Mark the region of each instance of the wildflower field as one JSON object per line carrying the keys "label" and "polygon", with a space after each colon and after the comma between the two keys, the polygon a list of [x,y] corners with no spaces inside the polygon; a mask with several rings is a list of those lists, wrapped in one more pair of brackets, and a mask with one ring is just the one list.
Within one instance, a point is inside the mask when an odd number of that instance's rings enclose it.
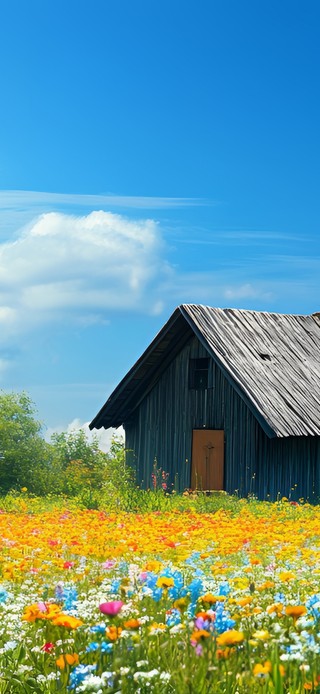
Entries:
{"label": "wildflower field", "polygon": [[320,508],[284,500],[275,504],[252,501],[238,501],[214,512],[198,512],[191,502],[186,509],[136,513],[109,513],[99,510],[55,510],[39,513],[25,502],[24,511],[0,512],[1,564],[0,609],[0,692],[105,692],[116,693],[153,692],[161,694],[214,692],[223,694],[320,692]]}

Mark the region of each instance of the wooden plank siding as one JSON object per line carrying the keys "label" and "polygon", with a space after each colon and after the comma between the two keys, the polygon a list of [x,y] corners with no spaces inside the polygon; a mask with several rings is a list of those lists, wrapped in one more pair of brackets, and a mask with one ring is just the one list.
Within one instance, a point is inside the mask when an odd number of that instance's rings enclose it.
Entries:
{"label": "wooden plank siding", "polygon": [[214,360],[210,357],[208,390],[190,390],[188,380],[189,359],[208,357],[208,352],[197,337],[193,336],[161,374],[158,380],[125,422],[126,446],[132,451],[129,456],[136,466],[138,482],[145,488],[151,487],[151,475],[155,458],[160,467],[169,474],[168,484],[169,488],[176,483],[180,491],[191,486],[191,462],[192,430],[204,428],[225,430],[225,490],[230,493],[238,492],[241,497],[253,493],[259,498],[274,500],[280,495],[295,499],[303,497],[317,502],[320,492],[320,438],[316,436],[288,436],[284,438],[268,438],[245,402],[232,386]]}

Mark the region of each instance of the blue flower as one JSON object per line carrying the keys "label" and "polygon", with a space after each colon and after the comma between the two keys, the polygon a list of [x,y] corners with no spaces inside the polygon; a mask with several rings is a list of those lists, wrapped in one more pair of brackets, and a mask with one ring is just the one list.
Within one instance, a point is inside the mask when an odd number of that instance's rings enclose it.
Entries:
{"label": "blue flower", "polygon": [[166,623],[169,627],[176,626],[176,625],[181,623],[181,615],[180,611],[176,609],[175,609],[170,610],[166,615]]}
{"label": "blue flower", "polygon": [[7,599],[8,597],[8,593],[4,588],[0,587],[0,603],[4,603]]}
{"label": "blue flower", "polygon": [[187,590],[190,595],[191,600],[192,602],[196,602],[199,597],[203,592],[203,585],[202,581],[198,578],[196,578],[187,586]]}
{"label": "blue flower", "polygon": [[226,580],[219,585],[218,591],[218,595],[221,596],[225,596],[229,594],[230,592],[230,587],[228,582]]}
{"label": "blue flower", "polygon": [[163,593],[163,592],[162,588],[154,588],[152,595],[152,597],[155,602],[159,602],[161,600]]}
{"label": "blue flower", "polygon": [[111,592],[117,594],[119,590],[121,584],[121,580],[119,579],[114,579],[111,584]]}
{"label": "blue flower", "polygon": [[100,646],[101,645],[97,642],[91,642],[86,648],[86,652],[94,652],[98,650],[99,650]]}
{"label": "blue flower", "polygon": [[230,615],[228,611],[224,609],[223,603],[217,603],[215,613],[214,630],[219,634],[233,628],[235,624],[234,620],[230,618]]}
{"label": "blue flower", "polygon": [[90,628],[90,632],[95,633],[99,633],[104,634],[106,629],[106,625],[105,624],[101,624],[99,625],[95,625],[91,627]]}
{"label": "blue flower", "polygon": [[306,606],[311,613],[315,620],[319,620],[320,618],[320,594],[315,594],[310,597],[306,603]]}
{"label": "blue flower", "polygon": [[63,606],[66,611],[74,610],[76,605],[76,602],[78,598],[78,594],[76,589],[73,587],[64,587],[62,594]]}
{"label": "blue flower", "polygon": [[72,690],[76,688],[83,683],[87,676],[95,670],[97,666],[95,665],[83,665],[81,664],[74,669],[70,674],[70,683],[68,689]]}
{"label": "blue flower", "polygon": [[113,645],[114,644],[103,641],[100,645],[101,651],[103,653],[109,653],[111,652],[113,648]]}

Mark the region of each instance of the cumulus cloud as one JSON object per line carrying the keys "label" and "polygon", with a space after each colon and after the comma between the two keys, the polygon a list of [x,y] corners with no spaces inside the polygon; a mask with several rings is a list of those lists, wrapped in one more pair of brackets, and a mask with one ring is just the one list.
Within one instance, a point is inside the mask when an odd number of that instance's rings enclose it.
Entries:
{"label": "cumulus cloud", "polygon": [[44,214],[23,229],[16,240],[0,244],[0,329],[3,335],[8,335],[39,323],[67,315],[83,325],[106,321],[106,312],[111,309],[117,310],[142,308],[151,313],[158,313],[161,307],[155,289],[155,282],[166,275],[169,269],[162,257],[162,238],[157,224],[153,219],[134,221],[110,212],[96,211],[84,216],[74,216],[54,212]]}
{"label": "cumulus cloud", "polygon": [[49,427],[46,431],[45,437],[48,442],[54,433],[61,433],[65,431],[70,434],[70,433],[77,432],[81,430],[84,431],[90,443],[94,438],[98,439],[100,450],[107,452],[110,450],[111,441],[114,436],[125,439],[125,433],[123,427],[121,426],[117,429],[112,428],[106,429],[102,429],[91,431],[89,428],[89,422],[82,423],[77,417],[68,424],[66,428],[60,427]]}

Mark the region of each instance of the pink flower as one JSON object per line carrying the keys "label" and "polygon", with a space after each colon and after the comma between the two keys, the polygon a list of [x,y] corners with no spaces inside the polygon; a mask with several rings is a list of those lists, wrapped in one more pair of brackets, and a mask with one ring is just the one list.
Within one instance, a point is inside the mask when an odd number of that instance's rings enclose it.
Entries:
{"label": "pink flower", "polygon": [[114,564],[115,566],[115,561],[111,560],[107,560],[103,563],[102,564],[102,568],[107,569],[113,568]]}
{"label": "pink flower", "polygon": [[43,602],[39,602],[38,604],[38,608],[40,612],[47,612],[47,607],[45,603]]}
{"label": "pink flower", "polygon": [[139,580],[140,582],[144,582],[146,581],[148,577],[148,573],[146,571],[139,573]]}
{"label": "pink flower", "polygon": [[111,616],[116,616],[121,610],[124,603],[121,601],[110,601],[112,602],[101,603],[99,606],[99,610],[104,614],[113,617]]}

